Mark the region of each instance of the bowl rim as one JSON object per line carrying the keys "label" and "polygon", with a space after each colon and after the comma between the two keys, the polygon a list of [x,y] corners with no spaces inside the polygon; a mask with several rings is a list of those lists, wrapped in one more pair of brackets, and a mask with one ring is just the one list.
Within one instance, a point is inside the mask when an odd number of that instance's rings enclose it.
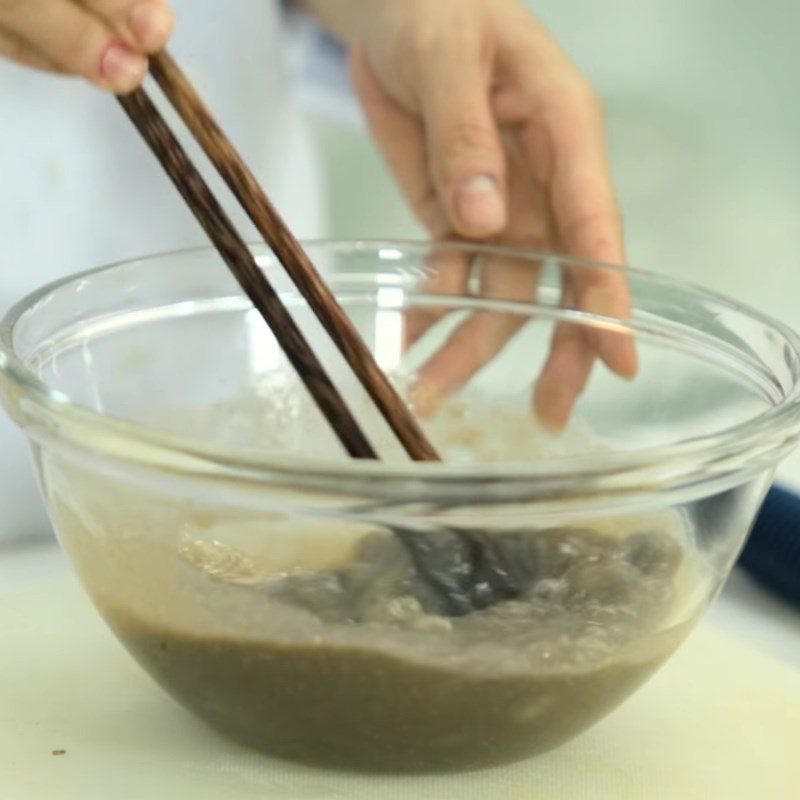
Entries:
{"label": "bowl rim", "polygon": [[[10,388],[25,400],[22,426],[30,437],[86,449],[81,433],[101,433],[102,445],[93,444],[91,449],[121,460],[183,474],[222,476],[251,482],[324,489],[326,493],[352,495],[354,486],[369,482],[381,493],[393,485],[408,499],[470,497],[483,485],[488,493],[502,486],[529,499],[608,496],[646,489],[670,490],[774,466],[800,439],[800,376],[781,401],[752,419],[718,431],[669,444],[630,450],[562,456],[535,463],[499,462],[490,464],[392,463],[335,460],[288,455],[254,455],[253,451],[157,430],[143,424],[103,414],[73,401],[64,393],[47,386],[17,356],[13,342],[15,325],[45,297],[77,281],[131,266],[190,255],[214,253],[212,247],[200,245],[121,260],[52,281],[25,296],[8,310],[0,324],[0,372],[7,407]],[[800,363],[800,336],[788,326],[755,309],[699,285],[631,267],[615,265],[537,250],[453,241],[431,242],[397,239],[345,239],[325,238],[303,240],[303,246],[351,252],[375,252],[394,249],[406,253],[458,250],[615,271],[712,300],[771,329],[789,345]],[[591,318],[626,327],[636,333],[637,323],[591,314]],[[262,241],[250,245],[258,255],[272,252]],[[582,490],[573,492],[578,482]]]}

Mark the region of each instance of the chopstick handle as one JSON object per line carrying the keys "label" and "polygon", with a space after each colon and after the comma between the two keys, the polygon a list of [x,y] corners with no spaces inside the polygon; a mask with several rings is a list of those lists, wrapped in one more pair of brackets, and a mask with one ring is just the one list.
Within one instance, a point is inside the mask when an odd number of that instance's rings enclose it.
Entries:
{"label": "chopstick handle", "polygon": [[377,454],[290,314],[256,262],[255,258],[156,107],[142,88],[118,98],[119,102],[169,176],[242,288],[272,331],[287,357],[350,456],[357,458],[376,459]]}
{"label": "chopstick handle", "polygon": [[409,409],[395,390],[348,316],[341,307],[303,249],[264,192],[252,172],[226,136],[189,81],[169,54],[162,52],[150,58],[150,71],[160,87],[283,266],[411,458],[420,461],[438,461],[439,456]]}

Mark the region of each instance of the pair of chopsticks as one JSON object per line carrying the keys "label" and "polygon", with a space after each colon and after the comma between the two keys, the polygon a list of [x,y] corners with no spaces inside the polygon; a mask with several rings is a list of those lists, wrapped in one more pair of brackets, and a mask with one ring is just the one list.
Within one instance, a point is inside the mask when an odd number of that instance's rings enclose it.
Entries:
{"label": "pair of chopsticks", "polygon": [[[260,187],[253,174],[171,56],[164,51],[150,58],[150,73],[274,253],[411,458],[417,461],[438,461],[438,455],[414,417],[374,359],[372,353],[311,262],[306,253]],[[141,88],[117,99],[154,153],[240,285],[272,331],[282,349],[350,457],[377,460],[378,455],[326,371],[223,208],[145,90]]]}
{"label": "pair of chopsticks", "polygon": [[[413,416],[373,358],[368,348],[250,171],[172,58],[164,51],[150,59],[151,74],[275,254],[411,458],[416,461],[439,461],[438,455]],[[346,451],[354,458],[378,459],[377,453],[324,368],[217,199],[144,89],[117,98],[130,117],[243,289],[265,321]],[[460,545],[442,553],[439,537],[395,525],[392,529],[404,545],[418,571],[438,595],[443,612],[459,617],[521,594],[525,585],[486,533],[453,530]]]}

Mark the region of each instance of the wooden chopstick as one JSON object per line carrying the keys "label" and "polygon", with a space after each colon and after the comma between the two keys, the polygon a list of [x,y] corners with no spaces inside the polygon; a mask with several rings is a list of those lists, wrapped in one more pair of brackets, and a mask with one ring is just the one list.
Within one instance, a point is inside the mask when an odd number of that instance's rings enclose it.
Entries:
{"label": "wooden chopstick", "polygon": [[142,88],[117,99],[156,156],[244,291],[267,323],[293,366],[349,455],[356,458],[377,459],[377,454],[292,317],[269,282],[242,238],[156,107]]}
{"label": "wooden chopstick", "polygon": [[252,172],[226,136],[189,81],[169,54],[163,51],[150,59],[150,71],[162,90],[285,269],[411,458],[420,461],[436,461],[440,458],[411,412],[395,390],[348,316],[341,307],[305,252],[264,192]]}
{"label": "wooden chopstick", "polygon": [[[153,71],[171,101],[255,223],[361,381],[408,452],[416,460],[438,460],[438,456],[409,411],[373,359],[372,355],[290,231],[259,187],[256,180],[171,59],[165,53],[153,58]],[[376,452],[300,330],[217,199],[144,89],[117,98],[163,167],[248,297],[254,304],[347,452],[354,458],[378,459]],[[461,616],[517,595],[520,588],[513,585],[491,542],[471,531],[454,531],[469,546],[478,593],[473,586],[465,588],[433,560],[429,534],[393,527],[393,532],[402,540],[420,574],[437,590],[450,616]]]}

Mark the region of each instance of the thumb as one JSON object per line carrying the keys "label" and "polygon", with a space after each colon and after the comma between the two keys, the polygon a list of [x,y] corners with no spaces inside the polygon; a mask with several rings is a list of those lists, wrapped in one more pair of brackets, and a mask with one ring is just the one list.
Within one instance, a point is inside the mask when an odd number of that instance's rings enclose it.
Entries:
{"label": "thumb", "polygon": [[434,183],[453,230],[460,235],[470,238],[484,238],[499,234],[507,224],[506,163],[500,135],[490,107],[489,88],[490,75],[477,47],[475,53],[465,48],[460,54],[450,51],[434,58],[427,64],[421,77],[420,97],[425,124],[429,165]]}

